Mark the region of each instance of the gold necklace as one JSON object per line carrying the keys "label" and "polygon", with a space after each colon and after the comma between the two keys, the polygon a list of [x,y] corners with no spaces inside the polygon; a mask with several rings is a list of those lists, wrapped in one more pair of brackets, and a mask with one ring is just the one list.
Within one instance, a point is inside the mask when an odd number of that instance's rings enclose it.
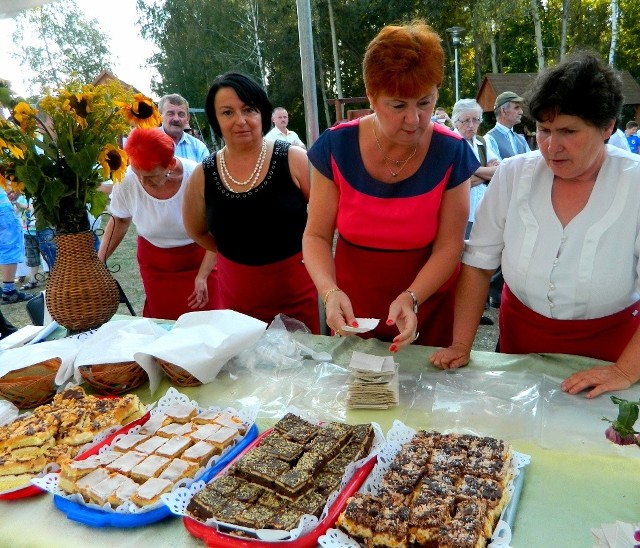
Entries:
{"label": "gold necklace", "polygon": [[406,159],[402,160],[395,160],[388,157],[385,153],[379,141],[376,131],[376,127],[377,117],[374,117],[373,122],[373,130],[374,136],[377,146],[383,157],[385,165],[388,162],[393,165],[395,165],[395,172],[391,167],[387,166],[389,170],[392,177],[397,177],[397,176],[411,159],[414,157],[417,151],[417,144],[415,144],[413,150]]}
{"label": "gold necklace", "polygon": [[239,186],[245,186],[250,185],[248,190],[252,190],[256,184],[258,180],[264,164],[266,156],[266,139],[262,140],[261,150],[256,163],[252,172],[248,179],[245,181],[237,181],[230,173],[226,165],[225,157],[226,147],[224,147],[219,156],[220,158],[220,175],[223,183],[231,192],[238,193],[230,185],[227,179]]}

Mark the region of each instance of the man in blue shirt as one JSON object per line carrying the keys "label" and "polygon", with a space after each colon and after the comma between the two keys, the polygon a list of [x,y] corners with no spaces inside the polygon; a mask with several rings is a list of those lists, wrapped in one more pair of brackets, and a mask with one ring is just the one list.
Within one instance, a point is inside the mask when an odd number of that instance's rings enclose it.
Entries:
{"label": "man in blue shirt", "polygon": [[625,129],[625,133],[631,152],[638,154],[640,154],[640,136],[638,136],[637,132],[639,128],[639,125],[636,121],[632,120],[626,123]]}
{"label": "man in blue shirt", "polygon": [[209,155],[209,151],[203,142],[185,132],[185,128],[189,127],[190,114],[188,101],[178,94],[170,94],[162,97],[159,102],[159,109],[162,119],[162,128],[173,140],[176,146],[175,151],[175,156],[201,162]]}
{"label": "man in blue shirt", "polygon": [[[505,91],[497,96],[494,106],[494,111],[496,118],[496,125],[484,135],[488,146],[497,152],[499,161],[523,153],[530,152],[530,148],[524,136],[513,131],[513,127],[521,122],[523,112],[522,103],[524,99],[511,91]],[[502,289],[504,282],[500,267],[491,278],[489,294],[489,301],[491,306],[496,308],[500,307]]]}

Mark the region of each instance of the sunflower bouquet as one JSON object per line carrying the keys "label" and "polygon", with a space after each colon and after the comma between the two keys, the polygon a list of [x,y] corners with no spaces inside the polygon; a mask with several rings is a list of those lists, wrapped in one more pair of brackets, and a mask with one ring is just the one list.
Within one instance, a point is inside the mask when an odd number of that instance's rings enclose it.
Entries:
{"label": "sunflower bouquet", "polygon": [[45,95],[34,108],[25,102],[17,102],[6,119],[0,112],[0,184],[7,190],[22,190],[32,200],[38,225],[55,227],[58,233],[76,232],[88,229],[87,206],[95,217],[104,210],[108,197],[97,189],[106,180],[117,182],[123,178],[129,160],[119,144],[133,126],[144,127],[157,127],[162,122],[154,102],[142,94],[135,94],[117,82],[95,85],[88,85],[72,81],[55,93]]}

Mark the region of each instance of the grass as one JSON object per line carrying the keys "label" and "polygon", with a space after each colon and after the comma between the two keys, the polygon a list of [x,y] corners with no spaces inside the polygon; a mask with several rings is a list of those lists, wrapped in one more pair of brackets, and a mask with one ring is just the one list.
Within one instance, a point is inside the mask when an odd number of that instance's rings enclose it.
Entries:
{"label": "grass", "polygon": [[[107,265],[121,285],[137,315],[141,315],[145,297],[136,257],[136,233],[135,228],[132,224],[127,234],[117,249],[108,260]],[[14,325],[19,328],[32,323],[27,313],[25,302],[2,305],[1,310],[4,316]],[[129,312],[125,305],[120,304],[117,313],[129,316]],[[46,287],[42,282],[38,288],[27,293],[37,294]]]}

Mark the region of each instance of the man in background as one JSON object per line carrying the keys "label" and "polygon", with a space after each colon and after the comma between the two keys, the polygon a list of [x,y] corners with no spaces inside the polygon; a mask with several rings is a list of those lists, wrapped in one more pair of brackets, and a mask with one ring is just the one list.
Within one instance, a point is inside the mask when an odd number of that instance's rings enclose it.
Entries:
{"label": "man in background", "polygon": [[190,128],[189,123],[190,117],[188,101],[179,94],[169,94],[164,96],[160,99],[158,107],[162,118],[162,128],[173,140],[176,146],[175,151],[175,156],[201,162],[209,155],[209,151],[204,143],[186,132],[184,128]]}
{"label": "man in background", "polygon": [[[484,135],[487,145],[498,154],[498,161],[523,153],[530,152],[530,148],[524,136],[513,131],[513,127],[521,122],[523,111],[522,104],[524,99],[511,91],[506,91],[498,95],[494,104],[494,111],[496,118],[496,125]],[[504,281],[501,270],[499,267],[491,279],[489,294],[489,302],[492,307],[499,308],[501,301],[501,294]]]}
{"label": "man in background", "polygon": [[274,126],[265,136],[266,139],[274,141],[277,139],[283,140],[292,144],[304,148],[306,151],[306,147],[295,131],[289,130],[287,129],[288,121],[288,111],[283,107],[276,107],[273,111],[271,120]]}
{"label": "man in background", "polygon": [[513,131],[513,127],[521,122],[523,111],[522,104],[524,99],[515,93],[510,91],[506,91],[498,95],[494,104],[494,111],[496,118],[496,125],[485,134],[485,139],[489,142],[491,147],[499,154],[499,160],[503,160],[510,157],[527,152],[530,152],[530,148],[524,136]]}

